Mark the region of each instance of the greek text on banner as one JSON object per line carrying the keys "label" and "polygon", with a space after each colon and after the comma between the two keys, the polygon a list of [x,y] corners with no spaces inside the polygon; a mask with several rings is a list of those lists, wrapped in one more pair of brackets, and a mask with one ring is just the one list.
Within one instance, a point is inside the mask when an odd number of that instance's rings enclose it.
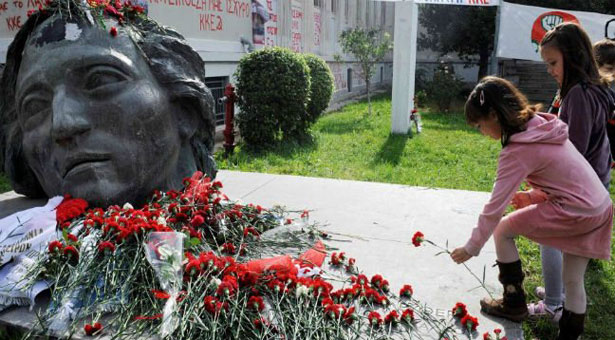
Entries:
{"label": "greek text on banner", "polygon": [[[474,6],[497,6],[500,4],[500,0],[414,0],[414,3],[421,4],[430,4],[451,5]],[[410,1],[408,0],[376,0],[379,1]]]}

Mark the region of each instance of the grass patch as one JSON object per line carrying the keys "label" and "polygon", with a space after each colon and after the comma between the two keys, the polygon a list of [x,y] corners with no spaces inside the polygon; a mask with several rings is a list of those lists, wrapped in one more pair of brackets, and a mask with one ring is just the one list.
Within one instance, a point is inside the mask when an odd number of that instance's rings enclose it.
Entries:
{"label": "grass patch", "polygon": [[[341,110],[322,117],[312,128],[313,139],[306,143],[281,143],[271,150],[259,153],[249,152],[239,147],[229,159],[223,159],[223,152],[216,155],[219,167],[223,169],[258,172],[393,183],[417,186],[484,191],[491,191],[494,180],[498,154],[501,148],[499,143],[487,139],[466,125],[462,112],[444,114],[429,112],[422,112],[424,131],[420,134],[415,134],[411,137],[390,134],[391,118],[391,104],[389,96],[381,95],[373,100],[375,114],[369,117],[365,116],[367,104],[362,102],[346,106]],[[585,280],[588,300],[588,315],[584,340],[615,339],[615,328],[611,327],[615,322],[615,263],[591,260]],[[518,245],[526,273],[525,287],[531,301],[538,301],[532,294],[535,287],[542,284],[540,256],[538,246],[532,242],[521,238]],[[525,322],[523,326],[527,339],[554,339],[557,333],[557,327],[544,320],[537,322]],[[611,198],[615,197],[615,183],[611,182]]]}
{"label": "grass patch", "polygon": [[219,167],[223,169],[270,173],[406,184],[415,186],[438,187],[485,191],[491,189],[496,163],[495,156],[500,148],[498,144],[491,142],[467,126],[461,114],[423,113],[424,132],[411,138],[407,136],[390,134],[390,99],[381,95],[373,100],[374,115],[368,117],[364,115],[367,109],[364,103],[351,104],[340,111],[323,116],[312,128],[313,139],[305,143],[281,143],[271,150],[258,153],[250,152],[239,147],[229,159],[224,159],[222,151],[216,155]]}

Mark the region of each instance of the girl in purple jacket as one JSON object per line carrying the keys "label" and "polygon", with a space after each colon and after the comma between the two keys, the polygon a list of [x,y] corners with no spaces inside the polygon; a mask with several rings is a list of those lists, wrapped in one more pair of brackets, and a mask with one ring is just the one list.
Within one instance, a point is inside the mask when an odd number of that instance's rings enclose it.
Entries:
{"label": "girl in purple jacket", "polygon": [[[547,33],[540,44],[540,52],[550,74],[558,83],[561,102],[559,116],[569,127],[569,139],[577,149],[591,165],[603,184],[608,190],[610,179],[611,155],[609,141],[607,135],[607,121],[609,117],[609,97],[606,92],[605,79],[600,76],[589,37],[582,27],[572,23],[562,23]],[[544,315],[552,317],[555,322],[561,315],[561,307],[565,298],[562,276],[562,252],[547,246],[540,246],[543,276],[545,287],[538,287],[535,294],[544,300],[528,305],[530,314],[537,316]]]}
{"label": "girl in purple jacket", "polygon": [[[528,315],[525,295],[522,284],[524,276],[514,238],[522,235],[540,244],[558,249],[563,252],[563,280],[567,295],[563,313],[559,323],[560,331],[557,340],[577,339],[583,331],[586,308],[586,297],[584,287],[584,276],[589,258],[610,259],[610,252],[613,210],[609,193],[591,166],[569,139],[568,126],[554,115],[536,112],[538,108],[529,105],[526,98],[508,81],[495,77],[485,77],[475,88],[466,102],[465,112],[468,123],[475,126],[482,134],[501,141],[502,147],[498,161],[497,176],[491,197],[479,217],[478,222],[466,244],[454,250],[450,256],[455,262],[462,263],[479,254],[486,241],[493,235],[495,241],[499,279],[504,287],[503,298],[498,300],[486,298],[481,301],[481,308],[485,313],[519,322]],[[502,216],[513,197],[518,200],[520,196],[528,196],[530,204],[506,216]],[[539,193],[515,193],[523,181],[527,181]]]}

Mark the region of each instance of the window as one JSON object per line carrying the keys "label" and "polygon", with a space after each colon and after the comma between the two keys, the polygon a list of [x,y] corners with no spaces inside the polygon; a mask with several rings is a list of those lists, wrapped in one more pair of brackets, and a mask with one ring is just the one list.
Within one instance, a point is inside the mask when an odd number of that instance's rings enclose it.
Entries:
{"label": "window", "polygon": [[353,69],[349,68],[347,70],[347,80],[348,92],[352,92],[352,70]]}
{"label": "window", "polygon": [[336,14],[338,10],[338,0],[331,0],[331,10],[332,14]]}
{"label": "window", "polygon": [[314,7],[316,7],[320,8],[322,3],[321,4],[321,0],[314,0]]}
{"label": "window", "polygon": [[344,11],[345,23],[348,24],[349,22],[350,11],[349,8],[349,1],[352,1],[350,0],[344,0],[345,6]]}
{"label": "window", "polygon": [[362,22],[361,17],[362,11],[361,4],[361,0],[356,0],[356,20],[355,22],[356,26],[362,26]]}
{"label": "window", "polygon": [[213,96],[215,105],[214,108],[214,113],[216,126],[224,125],[225,111],[225,104],[220,102],[219,99],[224,97],[224,93],[225,87],[228,81],[228,77],[209,77],[205,79],[205,84],[210,90]]}
{"label": "window", "polygon": [[385,3],[381,3],[381,26],[385,26],[386,24],[386,5]]}

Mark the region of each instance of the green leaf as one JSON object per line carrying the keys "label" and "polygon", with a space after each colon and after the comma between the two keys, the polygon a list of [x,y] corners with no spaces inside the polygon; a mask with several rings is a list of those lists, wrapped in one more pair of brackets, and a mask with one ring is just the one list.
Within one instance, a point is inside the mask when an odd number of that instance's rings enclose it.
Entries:
{"label": "green leaf", "polygon": [[189,247],[193,247],[201,244],[201,242],[198,238],[194,237],[193,237],[189,239]]}

